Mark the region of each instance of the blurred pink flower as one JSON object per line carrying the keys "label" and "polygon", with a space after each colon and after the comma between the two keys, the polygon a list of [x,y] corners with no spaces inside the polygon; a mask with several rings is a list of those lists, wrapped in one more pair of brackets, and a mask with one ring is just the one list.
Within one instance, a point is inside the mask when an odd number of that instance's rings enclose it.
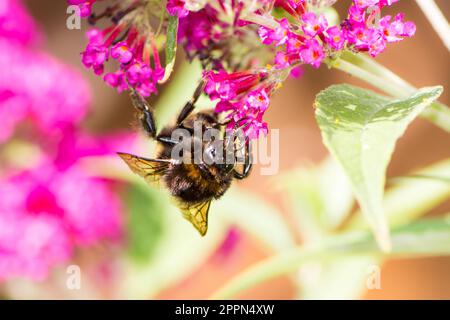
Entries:
{"label": "blurred pink flower", "polygon": [[219,258],[229,258],[235,251],[238,246],[240,241],[242,240],[242,234],[240,230],[235,226],[231,226],[228,230],[226,235],[223,241],[220,245],[215,253],[215,255]]}
{"label": "blurred pink flower", "polygon": [[[79,161],[88,156],[98,156],[111,154],[121,146],[130,146],[130,135],[110,135],[97,138],[81,130],[78,125],[86,117],[90,100],[90,94],[88,86],[78,73],[41,51],[35,46],[29,46],[37,36],[34,23],[18,0],[7,0],[0,3],[0,63],[3,67],[0,77],[0,117],[2,121],[0,128],[0,141],[4,146],[11,139],[21,138],[37,146],[44,154],[37,159],[27,159],[32,165],[17,172],[2,170],[5,176],[0,176],[0,280],[22,276],[34,279],[44,279],[53,265],[68,262],[76,246],[87,246],[103,239],[119,239],[121,232],[121,205],[118,195],[113,192],[111,182],[94,177],[84,170]],[[18,137],[15,129],[20,125],[26,128],[26,135]]]}
{"label": "blurred pink flower", "polygon": [[0,280],[11,277],[24,276],[37,280],[45,278],[50,267],[55,264],[64,262],[70,257],[75,245],[87,245],[104,238],[114,239],[120,235],[120,203],[104,181],[89,176],[76,165],[65,171],[58,171],[50,162],[39,166],[32,170],[24,171],[0,181]]}
{"label": "blurred pink flower", "polygon": [[24,7],[20,0],[2,0],[0,3],[0,38],[7,38],[13,41],[24,44],[28,44],[36,41],[39,37],[38,29],[35,23]]}
{"label": "blurred pink flower", "polygon": [[44,53],[29,49],[5,39],[0,39],[0,63],[3,67],[0,77],[0,114],[3,119],[7,119],[5,125],[0,127],[0,142],[4,141],[10,137],[18,123],[25,120],[31,120],[38,130],[46,135],[59,132],[66,127],[78,124],[86,116],[90,95],[89,88],[78,73]]}
{"label": "blurred pink flower", "polygon": [[79,160],[85,157],[98,156],[116,156],[116,150],[130,150],[130,146],[136,146],[137,140],[136,135],[126,132],[122,132],[111,134],[94,136],[83,132],[72,130],[66,130],[62,139],[58,141],[58,145],[54,146],[57,150],[54,154],[54,165],[60,170],[64,170],[74,164]]}

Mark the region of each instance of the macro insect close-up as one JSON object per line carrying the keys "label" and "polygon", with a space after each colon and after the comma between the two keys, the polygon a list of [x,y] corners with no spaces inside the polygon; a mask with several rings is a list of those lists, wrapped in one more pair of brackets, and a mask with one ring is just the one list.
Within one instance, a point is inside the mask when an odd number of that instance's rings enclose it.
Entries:
{"label": "macro insect close-up", "polygon": [[[236,168],[237,164],[235,145],[236,140],[234,135],[226,141],[224,138],[215,140],[212,134],[207,134],[208,130],[215,130],[219,133],[226,133],[222,130],[225,124],[219,121],[218,114],[213,110],[205,110],[194,113],[196,103],[204,87],[203,81],[195,91],[193,98],[181,110],[176,119],[175,125],[163,129],[158,135],[151,106],[135,91],[131,94],[132,100],[139,114],[139,120],[149,137],[156,139],[160,148],[155,159],[148,159],[125,153],[119,153],[120,157],[125,161],[132,171],[142,177],[151,184],[161,180],[176,200],[177,204],[185,218],[190,221],[202,236],[206,234],[208,226],[208,215],[211,201],[220,198],[230,186],[233,179],[245,179],[251,171],[250,150],[244,147],[243,166],[242,173]],[[185,135],[174,136],[175,130],[184,130]],[[200,134],[195,135],[195,124],[200,126]],[[174,155],[174,149],[178,146],[189,148],[182,148]],[[250,142],[243,140],[244,146],[250,146]],[[205,135],[211,137],[205,140]],[[197,145],[200,152],[196,152]],[[179,137],[184,138],[180,142]]]}
{"label": "macro insect close-up", "polygon": [[[230,316],[295,314],[304,307],[297,302],[285,305],[274,300],[395,300],[450,299],[450,115],[449,100],[450,2],[442,0],[0,0],[0,202],[0,298],[6,300],[50,299],[115,300],[171,300],[167,305],[155,303],[150,310],[168,313],[167,318]],[[243,304],[226,302],[235,299],[248,300]],[[221,307],[213,302],[197,300],[221,300]]]}

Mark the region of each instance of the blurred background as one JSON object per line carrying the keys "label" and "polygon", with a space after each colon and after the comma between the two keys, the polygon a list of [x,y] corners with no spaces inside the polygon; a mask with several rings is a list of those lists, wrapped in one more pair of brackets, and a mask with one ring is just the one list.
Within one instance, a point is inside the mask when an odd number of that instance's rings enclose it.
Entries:
{"label": "blurred background", "polygon": [[[159,261],[160,250],[188,250],[184,246],[198,246],[191,251],[204,251],[201,264],[190,267],[165,285],[150,289],[148,298],[169,299],[196,299],[207,298],[229,278],[250,265],[272,254],[271,250],[256,237],[242,228],[233,225],[219,232],[220,227],[212,222],[208,236],[201,241],[189,239],[197,236],[184,221],[180,221],[182,233],[178,238],[179,242],[187,241],[185,245],[172,241],[163,249],[156,249],[151,261]],[[269,127],[280,129],[280,175],[300,167],[315,167],[327,157],[327,152],[321,141],[320,133],[314,118],[313,102],[316,94],[330,85],[345,82],[368,87],[363,83],[337,70],[328,70],[324,66],[318,70],[306,68],[302,79],[290,79],[274,97],[266,117]],[[130,131],[135,117],[127,94],[119,95],[102,81],[83,68],[78,55],[86,45],[85,30],[66,30],[66,1],[30,0],[24,2],[44,34],[41,46],[45,51],[78,71],[88,83],[92,94],[90,110],[82,126],[95,135],[118,131]],[[133,297],[119,290],[146,290],[138,284],[146,282],[138,279],[147,279],[150,287],[154,278],[159,276],[157,267],[152,274],[130,264],[124,264],[119,257],[124,245],[114,245],[112,250],[106,242],[81,252],[76,251],[73,261],[89,274],[89,280],[83,282],[83,288],[75,293],[61,289],[64,285],[66,263],[57,271],[51,271],[50,277],[37,282],[20,279],[9,280],[0,286],[2,295],[6,298],[52,297],[61,298],[104,298]],[[439,101],[449,104],[450,65],[448,52],[414,1],[404,0],[392,7],[395,12],[405,12],[407,19],[415,22],[418,28],[416,36],[400,43],[391,45],[377,60],[417,87],[442,84],[446,90]],[[386,261],[382,267],[382,288],[377,290],[362,290],[357,298],[370,299],[450,299],[450,257],[436,258],[400,259]],[[398,144],[388,171],[389,177],[401,176],[450,156],[450,140],[448,134],[423,119],[417,119]],[[256,201],[263,199],[273,211],[291,226],[292,217],[284,192],[275,186],[277,177],[260,176],[258,167],[247,180],[234,184],[235,194],[242,192]],[[291,277],[281,277],[240,294],[238,298],[263,299],[290,299],[298,297],[296,285]],[[448,200],[427,215],[450,211],[450,204]],[[445,0],[436,1],[444,13],[450,12],[450,3]],[[349,1],[341,0],[337,5],[339,10],[345,9]],[[147,155],[152,155],[152,144],[143,146]],[[294,232],[294,241],[302,242],[302,234]],[[175,71],[185,68],[180,57]],[[123,210],[124,222],[129,220],[129,211]],[[222,210],[238,210],[233,208],[223,208],[226,204],[218,204]],[[209,219],[215,220],[214,204]],[[172,266],[170,272],[177,273],[179,268]],[[133,284],[123,289],[123,281]],[[182,219],[171,213],[169,219]],[[152,101],[161,108],[161,101]],[[147,232],[159,232],[157,227]],[[165,99],[163,88],[161,99]]]}

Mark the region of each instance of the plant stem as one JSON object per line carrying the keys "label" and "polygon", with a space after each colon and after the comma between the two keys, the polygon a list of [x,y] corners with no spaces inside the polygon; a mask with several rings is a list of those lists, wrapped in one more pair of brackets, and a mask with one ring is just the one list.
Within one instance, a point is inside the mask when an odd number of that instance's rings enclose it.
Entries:
{"label": "plant stem", "polygon": [[264,26],[270,29],[274,30],[278,28],[279,28],[279,24],[272,18],[269,18],[262,15],[251,13],[250,13],[241,18],[243,19],[241,20],[245,20],[249,22],[252,22],[258,25]]}
{"label": "plant stem", "polygon": [[[413,86],[388,69],[367,56],[362,54],[354,54],[346,51],[339,59],[328,64],[333,68],[346,72],[370,84],[384,92],[396,98],[401,98],[413,94],[417,89]],[[440,103],[434,103],[420,115],[444,130],[450,133],[450,108]]]}
{"label": "plant stem", "polygon": [[415,0],[435,30],[438,35],[442,40],[449,51],[450,51],[450,27],[444,15],[437,5],[434,0]]}
{"label": "plant stem", "polygon": [[361,68],[370,72],[374,75],[384,79],[388,79],[394,83],[398,85],[399,89],[403,91],[405,95],[409,95],[418,89],[415,88],[396,74],[389,69],[384,66],[380,64],[374,59],[365,54],[354,54],[347,51],[341,56],[345,59],[352,62]]}
{"label": "plant stem", "polygon": [[[259,283],[296,270],[307,262],[314,261],[327,261],[342,257],[365,256],[375,256],[382,255],[370,233],[357,233],[355,234],[345,234],[332,237],[319,245],[296,248],[262,261],[250,267],[239,274],[213,295],[211,299],[228,299],[233,297],[238,293]],[[393,232],[393,250],[385,257],[412,257],[436,255],[450,255],[450,220],[446,218],[441,218],[416,223]]]}

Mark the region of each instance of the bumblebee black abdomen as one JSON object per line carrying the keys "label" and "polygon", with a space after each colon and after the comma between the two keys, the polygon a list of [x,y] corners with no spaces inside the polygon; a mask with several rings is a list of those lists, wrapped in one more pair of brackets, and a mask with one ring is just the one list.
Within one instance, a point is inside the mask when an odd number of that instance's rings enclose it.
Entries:
{"label": "bumblebee black abdomen", "polygon": [[173,165],[164,175],[163,180],[173,196],[187,203],[193,203],[220,198],[231,185],[232,177],[228,175],[227,176],[215,175],[206,172],[200,169],[197,165],[191,164],[181,164],[179,165]]}

